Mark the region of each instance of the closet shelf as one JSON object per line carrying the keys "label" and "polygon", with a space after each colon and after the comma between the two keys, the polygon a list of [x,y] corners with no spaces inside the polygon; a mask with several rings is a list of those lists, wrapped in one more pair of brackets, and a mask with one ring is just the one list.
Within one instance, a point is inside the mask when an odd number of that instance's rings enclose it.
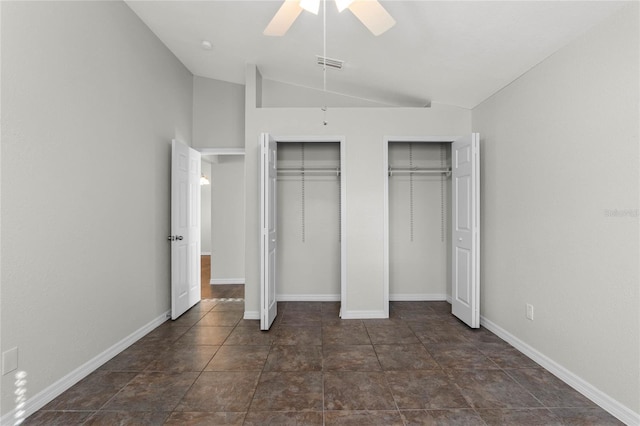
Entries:
{"label": "closet shelf", "polygon": [[340,176],[341,171],[339,167],[332,168],[324,167],[307,167],[303,168],[297,167],[279,167],[277,170],[279,174],[284,174],[317,175],[329,174],[330,175]]}
{"label": "closet shelf", "polygon": [[415,167],[411,168],[389,167],[388,171],[388,175],[392,176],[395,174],[444,174],[448,177],[451,173],[451,168],[425,168]]}

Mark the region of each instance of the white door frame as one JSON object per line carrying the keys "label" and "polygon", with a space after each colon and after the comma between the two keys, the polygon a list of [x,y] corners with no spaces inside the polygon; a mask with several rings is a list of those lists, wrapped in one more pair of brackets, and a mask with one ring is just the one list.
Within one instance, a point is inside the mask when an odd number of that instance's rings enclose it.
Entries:
{"label": "white door frame", "polygon": [[389,236],[389,183],[388,179],[389,157],[389,144],[396,142],[437,143],[452,143],[461,136],[385,136],[383,139],[383,174],[384,178],[383,235],[383,277],[384,283],[383,298],[385,318],[389,316],[389,303],[390,299],[389,292],[390,273],[389,254],[390,237]]}
{"label": "white door frame", "polygon": [[345,136],[339,136],[330,135],[320,136],[282,136],[272,135],[273,139],[278,143],[339,143],[340,149],[340,161],[341,209],[340,213],[341,221],[341,227],[340,231],[341,237],[341,271],[340,275],[341,299],[341,306],[345,306],[347,302],[347,263],[346,259],[347,247],[346,220],[346,209],[347,201],[346,194],[347,190],[346,185],[346,151]]}

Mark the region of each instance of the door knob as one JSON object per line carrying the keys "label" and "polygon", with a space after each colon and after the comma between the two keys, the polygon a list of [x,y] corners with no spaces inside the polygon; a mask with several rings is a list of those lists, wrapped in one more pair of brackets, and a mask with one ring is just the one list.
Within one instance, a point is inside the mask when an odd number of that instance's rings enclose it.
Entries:
{"label": "door knob", "polygon": [[183,240],[183,236],[176,236],[176,240]]}
{"label": "door knob", "polygon": [[459,236],[458,241],[462,242],[460,241],[463,241],[463,238],[460,237]]}
{"label": "door knob", "polygon": [[175,239],[175,237],[173,236],[169,236],[168,235],[167,240],[172,241],[176,240]]}

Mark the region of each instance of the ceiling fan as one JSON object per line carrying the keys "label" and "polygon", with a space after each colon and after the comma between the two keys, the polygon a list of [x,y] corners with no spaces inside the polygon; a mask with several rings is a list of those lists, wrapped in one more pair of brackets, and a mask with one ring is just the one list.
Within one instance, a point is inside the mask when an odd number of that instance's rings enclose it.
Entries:
{"label": "ceiling fan", "polygon": [[[339,13],[347,8],[376,36],[380,35],[395,25],[396,22],[377,0],[335,0]],[[263,34],[269,36],[283,36],[288,30],[302,11],[306,10],[317,15],[318,13],[321,0],[284,0],[282,5],[265,29]]]}

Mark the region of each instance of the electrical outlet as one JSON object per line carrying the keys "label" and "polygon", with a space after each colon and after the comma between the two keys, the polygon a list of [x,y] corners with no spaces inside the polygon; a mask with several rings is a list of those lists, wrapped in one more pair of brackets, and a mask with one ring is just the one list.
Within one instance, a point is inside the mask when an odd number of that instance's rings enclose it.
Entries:
{"label": "electrical outlet", "polygon": [[2,375],[10,373],[18,368],[18,347],[13,348],[8,350],[2,353]]}
{"label": "electrical outlet", "polygon": [[533,305],[529,304],[526,304],[526,318],[532,321],[533,321],[534,317],[534,309]]}

